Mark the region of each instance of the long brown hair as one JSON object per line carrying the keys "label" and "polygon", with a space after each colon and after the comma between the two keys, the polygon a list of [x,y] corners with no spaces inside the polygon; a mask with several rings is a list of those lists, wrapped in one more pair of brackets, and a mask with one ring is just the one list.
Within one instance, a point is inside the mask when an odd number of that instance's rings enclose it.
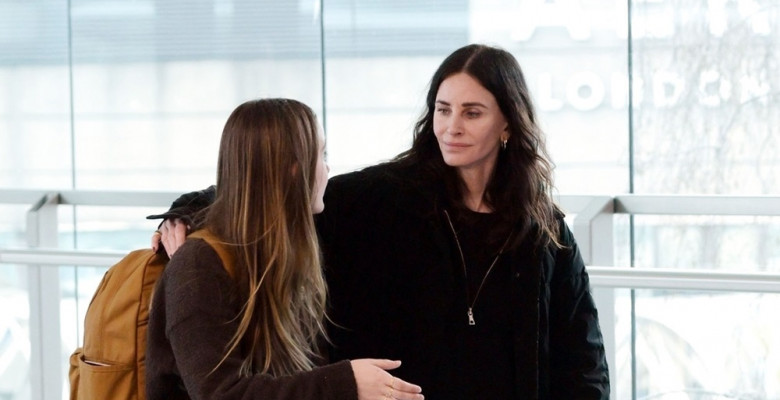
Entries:
{"label": "long brown hair", "polygon": [[245,102],[235,109],[226,122],[222,135],[219,154],[216,197],[206,216],[206,226],[234,250],[236,278],[244,304],[237,318],[240,326],[227,347],[225,356],[236,350],[244,357],[241,373],[247,375],[260,372],[279,376],[313,368],[317,351],[316,344],[319,337],[324,334],[323,321],[326,303],[326,285],[322,274],[320,256],[311,208],[318,156],[318,126],[315,115],[309,107],[297,101],[288,99],[262,99]]}
{"label": "long brown hair", "polygon": [[[500,151],[495,168],[485,190],[484,201],[510,225],[521,224],[520,232],[529,232],[532,225],[537,225],[539,236],[534,240],[541,244],[557,243],[559,228],[556,216],[556,207],[552,199],[553,180],[552,176],[553,164],[547,152],[543,133],[538,125],[530,94],[522,71],[516,59],[508,52],[498,48],[477,44],[473,44],[458,49],[446,58],[433,75],[426,98],[426,108],[416,124],[413,144],[410,149],[396,157],[395,162],[404,165],[419,165],[424,170],[421,179],[444,183],[447,190],[449,202],[459,207],[464,207],[462,195],[464,184],[455,169],[445,164],[433,130],[436,97],[440,86],[445,79],[457,73],[465,73],[474,78],[494,96],[508,124],[510,136],[505,149]],[[524,236],[517,235],[518,242]]]}

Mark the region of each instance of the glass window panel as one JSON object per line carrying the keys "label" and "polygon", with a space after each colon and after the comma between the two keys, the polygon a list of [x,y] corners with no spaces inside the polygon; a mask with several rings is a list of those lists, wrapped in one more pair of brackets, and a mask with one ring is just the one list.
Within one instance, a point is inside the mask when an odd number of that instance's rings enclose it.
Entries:
{"label": "glass window panel", "polygon": [[0,312],[0,397],[4,399],[25,399],[30,398],[30,345],[29,322],[29,292],[26,285],[26,266],[7,264],[0,264],[0,302],[3,306]]}
{"label": "glass window panel", "polygon": [[[632,368],[633,358],[633,348],[632,344],[633,338],[632,294],[630,289],[614,289],[614,319],[613,323],[615,342],[615,351],[612,359],[608,359],[608,364],[612,380],[611,383],[611,398],[616,399],[632,399],[633,384],[632,380],[633,376]],[[609,326],[600,316],[600,324],[603,330]]]}
{"label": "glass window panel", "polygon": [[[30,374],[30,360],[31,354],[30,343],[29,320],[30,311],[29,306],[28,267],[23,265],[0,263],[0,332],[0,398],[19,399],[26,399],[31,397]],[[25,230],[27,205],[1,205],[0,210],[0,248],[25,248],[27,241]]]}
{"label": "glass window panel", "polygon": [[[453,50],[470,42],[496,44],[515,54],[523,68],[539,112],[542,127],[547,133],[551,155],[557,166],[557,187],[563,191],[599,193],[625,190],[628,184],[627,161],[627,90],[625,33],[618,22],[626,20],[625,7],[612,2],[583,2],[575,12],[560,2],[459,1],[417,2],[325,2],[325,25],[329,159],[333,175],[391,158],[410,145],[413,125],[422,110],[428,82],[438,64]],[[428,13],[437,15],[412,29],[407,25]],[[595,19],[565,18],[586,13]],[[369,23],[381,14],[383,22]]]}
{"label": "glass window panel", "polygon": [[69,86],[68,57],[67,4],[61,1],[48,0],[31,2],[15,1],[0,1],[0,144],[0,187],[27,188],[71,188],[70,90]]}
{"label": "glass window panel", "polygon": [[326,57],[358,56],[362,57],[385,56],[398,56],[407,57],[411,55],[431,56],[437,54],[445,55],[465,43],[468,38],[467,30],[470,1],[464,0],[432,0],[428,1],[406,0],[376,0],[370,1],[332,0],[323,3]]}
{"label": "glass window panel", "polygon": [[635,216],[635,263],[636,267],[690,268],[724,270],[739,272],[780,272],[780,217],[693,216]]}
{"label": "glass window panel", "polygon": [[0,246],[12,248],[22,247],[26,245],[26,212],[32,205],[18,205],[0,204]]}
{"label": "glass window panel", "polygon": [[661,0],[633,2],[632,24],[633,32],[632,52],[635,98],[633,125],[635,144],[635,180],[637,193],[780,194],[780,98],[776,95],[780,89],[780,77],[777,73],[780,56],[780,21],[776,0],[719,1],[699,0],[682,1]]}
{"label": "glass window panel", "polygon": [[[27,287],[27,267],[23,265],[9,264],[0,264],[0,302],[2,306],[0,310],[0,398],[22,399],[30,397],[30,347],[29,324],[29,291]],[[25,213],[29,206],[11,205],[0,205],[0,247],[9,248],[23,248],[26,242],[25,229]]]}
{"label": "glass window panel", "polygon": [[709,292],[691,292],[648,290],[636,290],[635,317],[637,399],[722,399],[745,398],[766,399],[777,398],[780,394],[780,319],[776,318],[776,311],[780,304],[780,294]]}
{"label": "glass window panel", "polygon": [[414,124],[422,111],[428,82],[438,64],[454,49],[465,44],[467,39],[467,2],[463,0],[450,0],[421,2],[408,0],[360,2],[340,0],[323,2],[324,23],[328,162],[334,175],[390,159],[410,146]]}
{"label": "glass window panel", "polygon": [[[78,248],[99,251],[127,251],[139,248],[149,247],[152,234],[162,220],[147,220],[146,215],[157,214],[167,209],[169,205],[162,205],[158,207],[87,206],[78,206],[76,229],[78,233],[75,244]],[[61,236],[61,240],[67,247],[74,246],[73,235],[66,233]],[[61,231],[70,232],[74,229],[71,218],[68,224],[61,226]]]}
{"label": "glass window panel", "polygon": [[440,60],[432,57],[398,57],[342,58],[328,59],[326,69],[327,80],[333,84],[327,84],[327,122],[328,162],[331,169],[331,176],[389,159],[407,149],[411,144],[414,123],[422,110],[427,82]]}
{"label": "glass window panel", "polygon": [[614,266],[627,267],[632,265],[632,238],[630,233],[633,228],[632,219],[630,215],[624,214],[618,214],[613,217],[613,224]]}
{"label": "glass window panel", "polygon": [[[31,393],[31,384],[30,380],[31,368],[30,328],[29,323],[30,317],[28,275],[29,267],[24,265],[0,263],[0,398],[18,400],[30,399]],[[31,205],[14,205],[0,204],[0,249],[18,249],[27,247],[26,214]]]}
{"label": "glass window panel", "polygon": [[599,0],[567,2],[553,1],[471,0],[469,12],[469,41],[500,45],[514,54],[523,69],[537,109],[542,129],[546,132],[551,156],[556,165],[556,186],[562,193],[602,193],[623,192],[628,190],[628,94],[626,30],[627,16],[625,3]]}
{"label": "glass window panel", "polygon": [[72,1],[73,97],[77,188],[194,190],[214,183],[219,140],[225,120],[239,103],[256,97],[292,97],[307,103],[317,111],[322,107],[319,9],[308,3],[240,0],[156,1],[114,2],[90,0]]}

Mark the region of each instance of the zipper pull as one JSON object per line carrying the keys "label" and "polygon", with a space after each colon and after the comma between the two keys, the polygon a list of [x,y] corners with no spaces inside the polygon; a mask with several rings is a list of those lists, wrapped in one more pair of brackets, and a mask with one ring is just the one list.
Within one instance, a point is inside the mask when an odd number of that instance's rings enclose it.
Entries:
{"label": "zipper pull", "polygon": [[469,322],[468,320],[469,325],[475,325],[475,322],[472,309],[473,308],[469,307],[467,312],[468,318]]}

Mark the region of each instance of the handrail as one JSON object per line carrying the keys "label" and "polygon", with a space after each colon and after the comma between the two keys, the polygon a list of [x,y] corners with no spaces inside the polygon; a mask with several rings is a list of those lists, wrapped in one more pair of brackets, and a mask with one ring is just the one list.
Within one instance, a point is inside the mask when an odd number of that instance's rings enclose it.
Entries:
{"label": "handrail", "polygon": [[762,195],[750,196],[708,195],[648,195],[622,194],[614,197],[615,201],[615,213],[628,214],[675,215],[718,215],[741,216],[780,216],[780,196],[766,196]]}
{"label": "handrail", "polygon": [[[599,215],[620,214],[653,215],[683,215],[780,216],[780,196],[754,196],[650,195],[622,194],[615,196],[567,194],[556,196],[556,200],[567,211],[578,215],[574,222],[574,229],[590,239],[591,235],[589,224]],[[716,270],[686,270],[666,268],[629,268],[592,266],[588,268],[593,286],[608,287],[771,292],[780,294],[780,275],[772,273],[733,273]],[[29,204],[33,206],[45,198],[55,205],[130,206],[166,207],[181,193],[175,192],[130,191],[53,190],[35,189],[30,190],[0,189],[0,204]],[[9,263],[39,265],[71,265],[105,267],[115,264],[127,252],[47,249],[43,248],[14,249],[0,248],[0,263]],[[590,251],[581,243],[585,255],[589,255]]]}
{"label": "handrail", "polygon": [[[643,289],[704,290],[748,292],[780,293],[780,273],[741,273],[721,271],[661,268],[639,268],[587,266],[591,284],[596,287]],[[0,263],[29,264],[53,266],[76,265],[80,266],[107,267],[119,261],[126,253],[114,251],[97,252],[93,251],[46,249],[0,249]]]}
{"label": "handrail", "polygon": [[[577,213],[590,204],[591,199],[608,196],[614,200],[613,212],[617,214],[687,215],[737,215],[780,216],[780,196],[757,195],[753,196],[709,195],[680,195],[658,194],[649,195],[629,194],[606,195],[602,194],[560,194],[554,197],[568,212]],[[32,204],[46,194],[58,194],[58,203],[64,205],[117,206],[155,206],[166,207],[183,192],[171,191],[119,191],[85,190],[29,189],[0,189],[0,204]]]}
{"label": "handrail", "polygon": [[663,289],[693,291],[702,290],[748,292],[780,293],[780,274],[759,272],[741,273],[718,270],[697,269],[643,268],[589,266],[587,268],[591,284],[596,287],[624,288],[637,289]]}
{"label": "handrail", "polygon": [[99,267],[107,267],[114,264],[127,254],[126,252],[108,251],[103,252],[93,251],[48,249],[4,249],[0,248],[0,263],[54,266],[73,265]]}
{"label": "handrail", "polygon": [[57,196],[58,204],[65,205],[110,206],[153,206],[168,207],[172,201],[178,197],[183,192],[149,191],[108,191],[86,190],[70,190],[0,189],[0,204],[31,204],[37,201],[46,194],[52,194]]}

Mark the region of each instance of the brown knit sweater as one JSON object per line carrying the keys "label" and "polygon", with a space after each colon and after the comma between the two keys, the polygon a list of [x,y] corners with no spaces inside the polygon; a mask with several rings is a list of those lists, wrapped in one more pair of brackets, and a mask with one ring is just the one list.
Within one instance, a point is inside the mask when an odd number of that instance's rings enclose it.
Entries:
{"label": "brown knit sweater", "polygon": [[149,400],[170,399],[357,399],[357,389],[350,363],[346,360],[289,376],[275,377],[263,374],[242,378],[238,373],[242,360],[234,353],[214,372],[210,373],[221,359],[227,344],[237,329],[236,316],[240,309],[236,285],[228,275],[215,251],[201,239],[190,239],[179,249],[166,268],[154,291],[148,330],[146,360],[146,393]]}

